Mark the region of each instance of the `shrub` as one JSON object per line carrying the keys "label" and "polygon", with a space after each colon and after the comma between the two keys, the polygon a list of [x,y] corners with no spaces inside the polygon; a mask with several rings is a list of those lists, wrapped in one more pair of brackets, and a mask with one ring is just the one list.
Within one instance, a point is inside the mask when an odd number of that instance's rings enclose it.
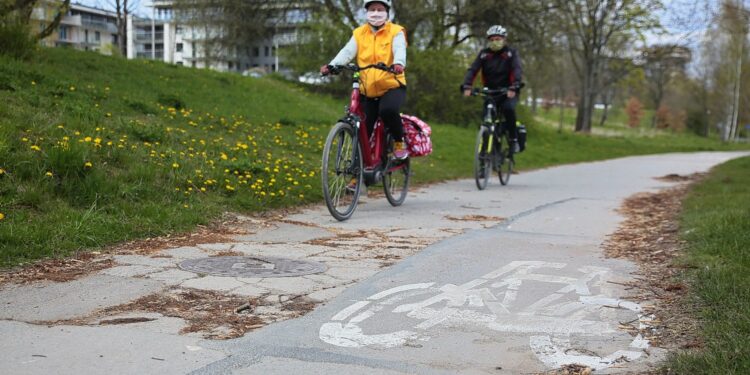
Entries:
{"label": "shrub", "polygon": [[7,55],[19,59],[27,59],[32,56],[36,48],[36,42],[35,38],[31,36],[29,25],[21,22],[10,15],[5,15],[0,17],[0,54]]}
{"label": "shrub", "polygon": [[639,126],[644,113],[642,103],[635,97],[631,97],[627,102],[625,110],[628,118],[628,124],[631,128],[635,128]]}

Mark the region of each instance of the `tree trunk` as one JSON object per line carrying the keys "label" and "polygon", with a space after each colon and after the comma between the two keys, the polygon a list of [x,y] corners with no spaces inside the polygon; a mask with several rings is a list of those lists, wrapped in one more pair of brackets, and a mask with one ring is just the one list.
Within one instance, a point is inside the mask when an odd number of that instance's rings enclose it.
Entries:
{"label": "tree trunk", "polygon": [[575,131],[580,132],[590,133],[592,121],[594,101],[596,93],[595,86],[595,74],[597,67],[592,63],[585,64],[581,93],[579,100]]}
{"label": "tree trunk", "polygon": [[610,101],[606,100],[604,102],[604,107],[602,115],[600,119],[600,126],[603,127],[608,117],[609,102]]}
{"label": "tree trunk", "polygon": [[556,98],[558,102],[560,108],[559,115],[559,120],[558,133],[562,133],[564,120],[564,97],[562,89],[559,89],[557,92]]}

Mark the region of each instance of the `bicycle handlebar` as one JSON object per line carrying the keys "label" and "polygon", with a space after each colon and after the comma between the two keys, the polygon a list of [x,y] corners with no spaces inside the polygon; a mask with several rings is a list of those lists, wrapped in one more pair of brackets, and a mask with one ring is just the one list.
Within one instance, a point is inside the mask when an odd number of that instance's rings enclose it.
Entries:
{"label": "bicycle handlebar", "polygon": [[378,63],[369,65],[361,67],[355,64],[341,65],[328,65],[329,70],[329,74],[323,74],[323,76],[340,74],[343,70],[347,70],[353,72],[357,72],[372,68],[396,74],[392,67],[387,66],[385,63],[380,62]]}
{"label": "bicycle handlebar", "polygon": [[482,88],[483,89],[476,88],[472,89],[471,95],[474,96],[480,96],[478,95],[485,96],[506,95],[509,90],[509,88],[505,87],[503,88],[498,89],[494,89]]}

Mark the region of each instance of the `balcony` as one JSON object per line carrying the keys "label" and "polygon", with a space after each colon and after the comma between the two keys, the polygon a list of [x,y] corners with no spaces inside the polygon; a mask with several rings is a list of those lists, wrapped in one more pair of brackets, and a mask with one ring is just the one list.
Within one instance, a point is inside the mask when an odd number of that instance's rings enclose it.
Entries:
{"label": "balcony", "polygon": [[159,42],[164,40],[164,33],[162,32],[158,32],[154,33],[136,33],[136,41],[143,42],[150,42],[153,40]]}
{"label": "balcony", "polygon": [[164,54],[163,50],[156,50],[154,55],[151,51],[139,51],[136,53],[136,57],[141,58],[150,59],[154,58],[158,60],[163,60]]}
{"label": "balcony", "polygon": [[82,26],[82,20],[80,15],[70,16],[66,15],[61,19],[60,23],[61,25],[78,26]]}

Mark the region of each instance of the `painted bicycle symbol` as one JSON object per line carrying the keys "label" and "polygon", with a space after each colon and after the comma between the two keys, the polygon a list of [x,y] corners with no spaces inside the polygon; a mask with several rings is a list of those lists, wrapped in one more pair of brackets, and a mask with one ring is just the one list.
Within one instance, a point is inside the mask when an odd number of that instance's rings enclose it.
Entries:
{"label": "painted bicycle symbol", "polygon": [[[375,294],[364,300],[357,301],[336,314],[320,327],[319,336],[324,342],[341,347],[373,347],[388,348],[402,346],[412,342],[429,340],[432,334],[430,328],[437,326],[449,327],[470,326],[484,327],[500,332],[530,334],[529,345],[539,360],[551,369],[572,363],[584,364],[595,370],[609,367],[622,361],[632,361],[641,357],[650,344],[639,334],[635,338],[618,329],[618,320],[625,319],[638,323],[642,327],[648,327],[652,317],[644,314],[639,304],[606,296],[603,292],[603,281],[610,270],[602,267],[586,266],[564,271],[566,264],[537,261],[515,261],[483,276],[460,285],[448,284],[437,286],[433,282],[402,285]],[[608,336],[615,337],[621,348],[613,351],[608,355],[599,355],[593,350],[580,349],[582,338]],[[387,328],[382,323],[386,314],[400,314],[408,316],[411,326],[405,329]],[[532,286],[546,291],[542,298],[530,300],[524,291]],[[554,275],[544,270],[557,270]]]}

